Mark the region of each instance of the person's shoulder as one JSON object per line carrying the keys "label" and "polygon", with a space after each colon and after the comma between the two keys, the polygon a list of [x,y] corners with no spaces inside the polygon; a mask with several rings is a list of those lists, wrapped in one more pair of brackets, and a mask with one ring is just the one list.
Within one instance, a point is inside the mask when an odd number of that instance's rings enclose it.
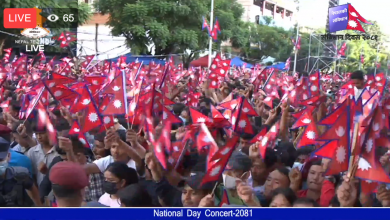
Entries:
{"label": "person's shoulder", "polygon": [[19,159],[30,160],[27,156],[20,152],[14,150],[10,150],[11,155],[11,159],[13,157],[17,157],[18,159],[19,161]]}
{"label": "person's shoulder", "polygon": [[108,193],[104,193],[99,199],[98,202],[104,205],[109,205],[109,201],[111,200],[110,195]]}
{"label": "person's shoulder", "polygon": [[42,145],[38,144],[34,146],[29,149],[26,153],[28,155],[30,155],[34,153],[35,152],[39,151],[41,147],[41,146]]}
{"label": "person's shoulder", "polygon": [[26,178],[30,178],[30,174],[28,169],[26,167],[18,166],[12,166],[14,167],[9,167],[9,170],[14,178],[18,180],[25,180]]}
{"label": "person's shoulder", "polygon": [[106,168],[107,168],[109,164],[113,163],[114,161],[111,155],[108,155],[108,156],[101,158],[97,160],[93,161],[93,165],[94,164],[98,167],[101,172],[104,172]]}
{"label": "person's shoulder", "polygon": [[97,163],[112,162],[113,162],[113,159],[111,155],[109,155],[104,157],[103,157],[92,162]]}

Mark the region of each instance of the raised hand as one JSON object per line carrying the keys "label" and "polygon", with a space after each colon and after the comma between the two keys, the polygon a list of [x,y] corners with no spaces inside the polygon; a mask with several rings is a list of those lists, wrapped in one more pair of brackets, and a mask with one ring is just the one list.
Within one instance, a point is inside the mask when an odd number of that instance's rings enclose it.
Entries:
{"label": "raised hand", "polygon": [[201,199],[201,200],[198,207],[212,207],[216,206],[214,204],[214,197],[210,194],[207,195]]}
{"label": "raised hand", "polygon": [[137,144],[138,137],[136,132],[133,130],[132,129],[128,129],[126,133],[126,141],[130,143],[131,143],[132,146],[136,146]]}
{"label": "raised hand", "polygon": [[353,207],[357,198],[357,189],[354,182],[350,180],[347,176],[344,176],[344,180],[337,190],[337,197],[340,203],[340,206],[343,207]]}
{"label": "raised hand", "polygon": [[298,168],[297,167],[292,169],[291,170],[289,174],[290,184],[290,188],[295,192],[299,190],[302,178],[302,174]]}
{"label": "raised hand", "polygon": [[249,206],[259,207],[260,205],[255,197],[255,195],[252,187],[250,186],[245,182],[241,180],[236,180],[236,186],[238,196],[240,197],[243,202]]}

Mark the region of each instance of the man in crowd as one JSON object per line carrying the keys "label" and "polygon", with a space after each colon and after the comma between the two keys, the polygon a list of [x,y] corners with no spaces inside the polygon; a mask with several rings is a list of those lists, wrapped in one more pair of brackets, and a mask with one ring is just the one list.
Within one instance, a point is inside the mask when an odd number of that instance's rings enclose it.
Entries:
{"label": "man in crowd", "polygon": [[39,196],[38,190],[32,178],[31,174],[26,168],[18,166],[10,166],[9,162],[11,157],[10,149],[10,143],[2,138],[0,138],[0,186],[1,190],[0,201],[0,207],[29,207],[33,205],[38,206],[42,206]]}
{"label": "man in crowd", "polygon": [[49,178],[52,183],[53,193],[56,199],[58,207],[81,207],[82,203],[84,200],[84,191],[85,187],[89,185],[88,177],[85,171],[82,166],[76,163],[63,161],[58,163],[53,166],[50,173]]}

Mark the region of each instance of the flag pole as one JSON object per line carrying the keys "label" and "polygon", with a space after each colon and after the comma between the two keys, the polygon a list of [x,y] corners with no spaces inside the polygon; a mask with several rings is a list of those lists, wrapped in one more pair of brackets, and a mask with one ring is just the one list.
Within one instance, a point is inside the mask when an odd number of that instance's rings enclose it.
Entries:
{"label": "flag pole", "polygon": [[362,66],[362,61],[361,60],[363,53],[363,48],[361,44],[361,48],[359,60],[359,70],[361,70]]}
{"label": "flag pole", "polygon": [[374,75],[376,75],[377,69],[378,58],[379,52],[379,45],[381,44],[378,44],[376,54],[375,68]]}
{"label": "flag pole", "polygon": [[298,51],[296,45],[297,47],[299,36],[299,21],[297,21],[297,28],[296,37],[294,49],[295,48],[294,64],[293,75],[296,73],[296,67],[297,59],[297,55]]}
{"label": "flag pole", "polygon": [[[213,40],[211,36],[209,36],[209,51],[208,55],[209,53],[208,60],[208,67],[209,69],[211,64],[212,58],[212,48]],[[210,29],[211,32],[214,26],[213,24],[214,12],[214,0],[211,0],[211,4],[210,21],[210,27],[211,31]]]}
{"label": "flag pole", "polygon": [[337,64],[338,58],[338,40],[336,40],[335,53],[335,60],[334,73],[336,73]]}

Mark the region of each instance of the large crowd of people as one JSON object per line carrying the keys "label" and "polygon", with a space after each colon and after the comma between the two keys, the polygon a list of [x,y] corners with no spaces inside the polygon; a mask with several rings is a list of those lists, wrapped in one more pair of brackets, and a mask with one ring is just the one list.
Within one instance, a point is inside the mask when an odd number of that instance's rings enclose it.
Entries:
{"label": "large crowd of people", "polygon": [[[183,69],[167,74],[162,71],[160,79],[144,83],[150,77],[138,69],[137,75],[130,74],[130,79],[119,84],[114,80],[121,77],[120,71],[112,77],[103,71],[99,76],[108,76],[101,82],[80,78],[73,81],[64,78],[58,81],[49,74],[22,84],[23,78],[4,78],[2,84],[2,107],[0,131],[0,206],[9,207],[177,207],[385,207],[390,205],[390,191],[385,183],[374,179],[368,182],[377,184],[368,191],[367,182],[359,172],[361,167],[354,171],[352,162],[336,172],[329,172],[342,154],[336,150],[318,153],[328,143],[317,138],[328,134],[337,120],[333,120],[327,128],[318,123],[350,100],[356,100],[368,90],[370,96],[375,94],[366,87],[371,85],[361,71],[356,71],[342,80],[312,81],[312,77],[322,75],[301,73],[295,77],[263,69],[242,70],[218,80],[218,88],[210,86],[215,81],[211,76],[214,70],[204,76]],[[89,95],[101,94],[127,83],[124,97],[127,114],[117,114],[119,95],[98,97],[85,102],[84,88],[88,87]],[[388,145],[374,144],[375,158],[388,175],[389,160]],[[308,123],[301,112],[317,123],[315,138],[308,133],[308,128],[297,122]],[[59,90],[65,93],[65,87],[77,94],[69,98],[57,96]],[[388,116],[381,128],[381,135],[387,138]],[[383,108],[387,91],[376,105],[376,109]],[[341,138],[333,137],[335,149],[342,144]],[[156,105],[159,110],[150,110],[148,97]],[[347,120],[349,130],[353,133],[355,121]],[[353,148],[354,137],[344,134],[349,137],[348,148]],[[364,149],[367,140],[360,138],[362,144],[356,147]],[[113,124],[107,124],[105,115],[110,115]],[[305,85],[313,91],[304,96],[305,89]],[[313,85],[319,85],[318,93],[314,93]],[[107,114],[110,104],[113,109],[111,114]],[[105,122],[97,125],[92,123],[101,120]],[[142,85],[138,86],[139,79],[142,74]],[[80,104],[88,105],[88,109],[81,108]],[[367,121],[371,114],[363,114]],[[98,109],[95,116],[92,108]],[[280,79],[281,83],[271,82]]]}

